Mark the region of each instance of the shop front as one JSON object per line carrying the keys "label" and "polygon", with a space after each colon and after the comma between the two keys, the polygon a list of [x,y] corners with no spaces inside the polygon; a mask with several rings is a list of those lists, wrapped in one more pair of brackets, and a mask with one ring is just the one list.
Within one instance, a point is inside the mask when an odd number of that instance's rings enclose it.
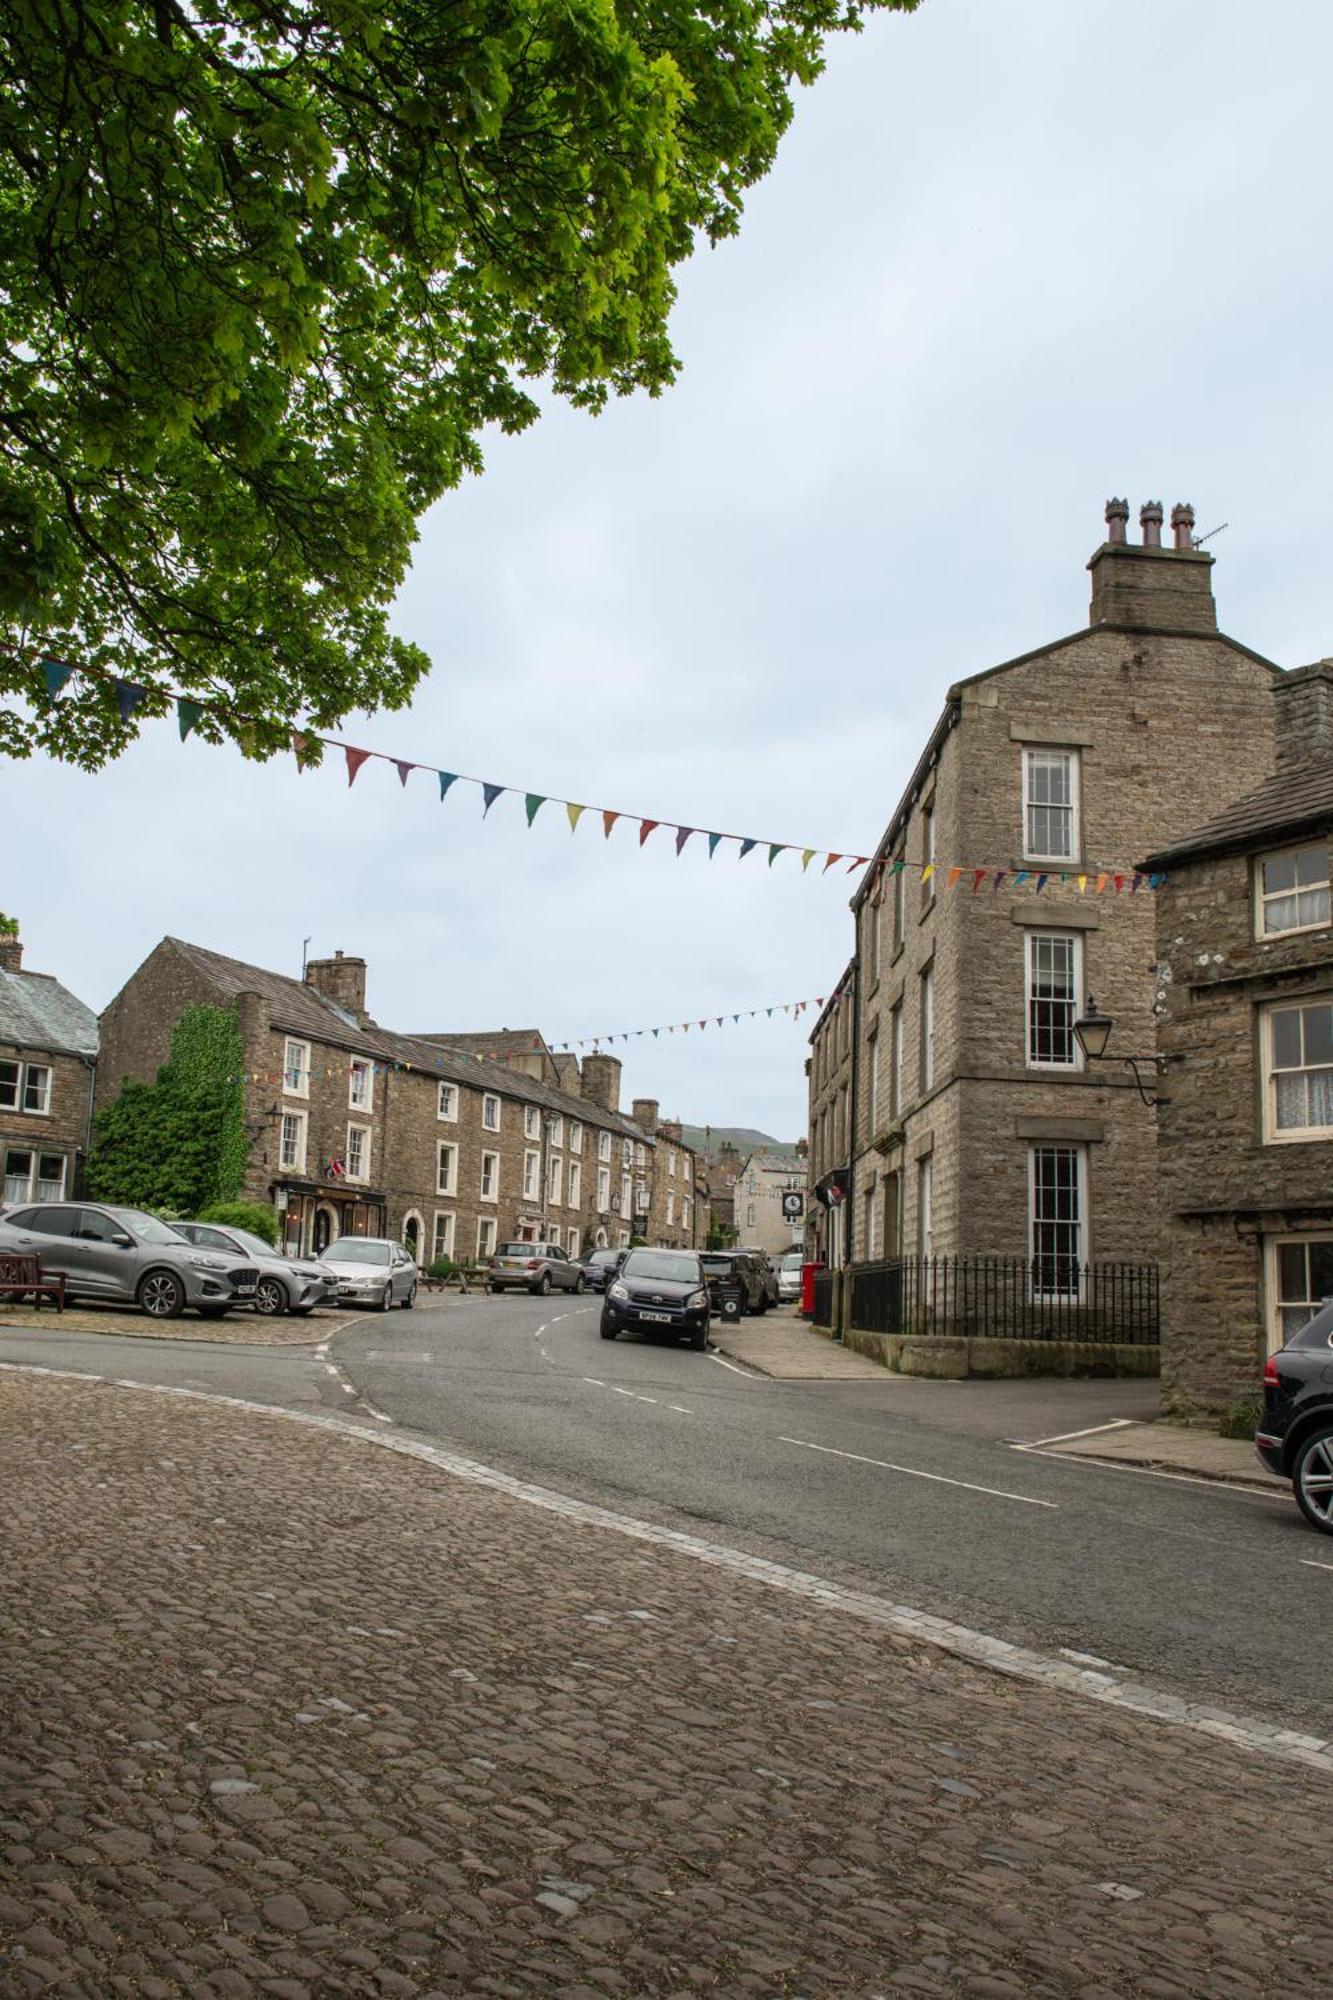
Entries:
{"label": "shop front", "polygon": [[345,1181],[290,1180],[277,1185],[273,1195],[281,1220],[281,1236],[284,1249],[288,1255],[319,1256],[341,1236],[381,1237],[385,1235],[386,1200],[383,1193],[360,1187],[350,1188]]}

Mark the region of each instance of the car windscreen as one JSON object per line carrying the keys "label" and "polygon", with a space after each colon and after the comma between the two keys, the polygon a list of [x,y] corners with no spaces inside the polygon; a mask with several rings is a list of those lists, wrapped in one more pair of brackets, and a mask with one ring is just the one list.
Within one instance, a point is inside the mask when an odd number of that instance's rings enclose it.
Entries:
{"label": "car windscreen", "polygon": [[803,1264],[803,1252],[792,1252],[784,1255],[780,1262],[780,1269],[786,1271],[801,1271]]}
{"label": "car windscreen", "polygon": [[698,1279],[700,1262],[696,1256],[679,1253],[644,1251],[632,1251],[621,1268],[621,1276],[685,1283]]}
{"label": "car windscreen", "polygon": [[734,1260],[731,1256],[720,1254],[706,1254],[701,1257],[700,1261],[705,1271],[720,1272],[730,1272],[734,1267]]}
{"label": "car windscreen", "polygon": [[598,1248],[593,1251],[586,1261],[596,1265],[616,1262],[620,1255],[619,1251],[607,1248]]}
{"label": "car windscreen", "polygon": [[147,1213],[134,1211],[125,1211],[111,1218],[147,1243],[162,1245],[180,1245],[188,1241],[176,1228]]}
{"label": "car windscreen", "polygon": [[389,1262],[390,1255],[389,1246],[383,1242],[351,1238],[340,1238],[329,1246],[324,1255],[330,1261],[336,1263],[362,1263],[370,1265],[383,1265]]}

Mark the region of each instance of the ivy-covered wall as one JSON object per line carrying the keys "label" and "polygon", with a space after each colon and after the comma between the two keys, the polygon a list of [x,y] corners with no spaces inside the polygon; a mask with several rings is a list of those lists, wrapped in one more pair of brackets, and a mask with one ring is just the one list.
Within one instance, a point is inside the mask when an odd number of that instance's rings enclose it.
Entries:
{"label": "ivy-covered wall", "polygon": [[118,1097],[98,1114],[88,1169],[89,1192],[96,1199],[190,1217],[209,1204],[233,1199],[242,1188],[248,1152],[244,1121],[244,1050],[234,1008],[195,1006],[181,1015],[172,1037],[171,1054],[151,1084],[127,1078]]}

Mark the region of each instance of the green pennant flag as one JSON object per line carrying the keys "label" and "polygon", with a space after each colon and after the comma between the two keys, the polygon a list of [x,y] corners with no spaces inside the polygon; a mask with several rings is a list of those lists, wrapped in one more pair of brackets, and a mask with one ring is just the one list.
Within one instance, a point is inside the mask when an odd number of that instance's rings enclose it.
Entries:
{"label": "green pennant flag", "polygon": [[177,712],[180,741],[185,741],[197,726],[203,713],[203,703],[182,697],[177,700]]}
{"label": "green pennant flag", "polygon": [[710,861],[714,856],[718,846],[721,840],[724,836],[718,833],[712,833],[710,832],[707,837],[708,841],[708,857]]}
{"label": "green pennant flag", "polygon": [[785,851],[785,844],[777,843],[769,844],[768,865],[771,868],[778,854]]}
{"label": "green pennant flag", "polygon": [[451,786],[457,782],[457,775],[442,770],[437,773],[439,784],[440,800],[444,800]]}
{"label": "green pennant flag", "polygon": [[540,795],[529,793],[525,795],[525,810],[528,826],[531,827],[537,813],[546,801],[546,795]]}
{"label": "green pennant flag", "polygon": [[73,673],[73,668],[61,662],[46,657],[40,664],[48,695],[53,698],[58,694]]}

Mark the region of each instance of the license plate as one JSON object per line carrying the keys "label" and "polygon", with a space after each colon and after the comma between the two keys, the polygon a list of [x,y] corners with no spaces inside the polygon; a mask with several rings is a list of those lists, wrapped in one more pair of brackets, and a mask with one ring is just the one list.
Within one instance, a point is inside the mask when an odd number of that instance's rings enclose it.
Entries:
{"label": "license plate", "polygon": [[243,1297],[254,1295],[256,1288],[256,1284],[243,1284],[236,1287],[237,1295]]}
{"label": "license plate", "polygon": [[646,1321],[658,1323],[671,1323],[672,1316],[667,1312],[647,1311],[642,1311],[640,1317]]}

